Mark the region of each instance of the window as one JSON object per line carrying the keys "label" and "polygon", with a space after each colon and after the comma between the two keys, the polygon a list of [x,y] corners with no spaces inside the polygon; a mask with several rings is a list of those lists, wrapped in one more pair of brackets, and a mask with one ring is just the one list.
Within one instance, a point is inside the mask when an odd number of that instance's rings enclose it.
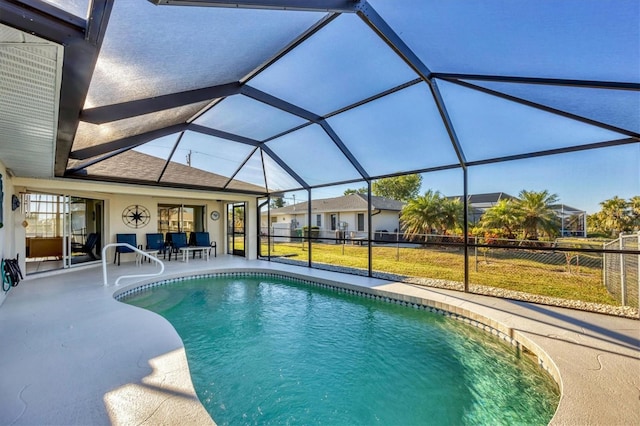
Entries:
{"label": "window", "polygon": [[358,213],[357,216],[357,231],[363,232],[365,227],[364,213]]}
{"label": "window", "polygon": [[204,231],[204,206],[162,205],[158,205],[158,232],[166,233],[167,232],[199,232]]}
{"label": "window", "polygon": [[331,214],[330,218],[331,222],[331,230],[336,230],[337,228],[337,214]]}
{"label": "window", "polygon": [[321,221],[322,216],[321,214],[317,214],[316,217],[316,226],[321,227],[322,225],[322,219]]}
{"label": "window", "polygon": [[63,233],[64,197],[62,196],[43,194],[25,194],[23,197],[23,205],[25,205],[26,219],[28,225],[26,228],[26,237],[62,237]]}

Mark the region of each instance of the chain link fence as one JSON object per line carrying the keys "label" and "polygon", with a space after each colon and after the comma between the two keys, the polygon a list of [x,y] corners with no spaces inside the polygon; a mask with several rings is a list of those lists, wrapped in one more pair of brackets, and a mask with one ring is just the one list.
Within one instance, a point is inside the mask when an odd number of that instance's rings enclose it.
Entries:
{"label": "chain link fence", "polygon": [[638,307],[640,303],[639,297],[640,287],[640,265],[639,261],[640,255],[634,254],[612,253],[606,252],[613,250],[633,250],[638,251],[640,243],[640,231],[636,234],[622,235],[617,239],[611,242],[604,244],[603,263],[603,276],[604,284],[609,292],[624,306]]}
{"label": "chain link fence", "polygon": [[[549,241],[509,239],[480,236],[469,237],[467,254],[469,261],[469,283],[507,288],[597,303],[616,304],[638,308],[640,282],[638,244],[640,234],[633,234],[614,241],[567,237]],[[368,271],[368,245],[371,244],[371,268],[374,277],[399,276],[429,278],[460,282],[464,281],[464,237],[459,235],[422,235],[410,237],[402,233],[375,231],[371,239],[357,235],[330,233],[309,234],[304,231],[282,235],[263,228],[261,256],[266,256],[270,248],[271,259],[278,262],[308,265],[308,244],[313,244],[312,267],[366,275]],[[610,252],[613,250],[636,251],[632,254]],[[558,293],[553,287],[563,290]]]}

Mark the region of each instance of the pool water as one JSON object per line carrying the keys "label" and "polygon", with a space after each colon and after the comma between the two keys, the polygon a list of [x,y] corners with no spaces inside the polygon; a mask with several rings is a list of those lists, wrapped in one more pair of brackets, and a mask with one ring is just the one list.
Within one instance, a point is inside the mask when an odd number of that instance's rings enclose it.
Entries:
{"label": "pool water", "polygon": [[241,277],[218,277],[187,280],[153,288],[126,298],[126,302],[159,313],[171,322],[183,340],[195,389],[201,401],[217,424],[222,424],[433,425],[517,424],[547,425],[560,399],[557,384],[528,358],[509,345],[477,329],[437,314],[320,288],[282,278],[246,275]]}

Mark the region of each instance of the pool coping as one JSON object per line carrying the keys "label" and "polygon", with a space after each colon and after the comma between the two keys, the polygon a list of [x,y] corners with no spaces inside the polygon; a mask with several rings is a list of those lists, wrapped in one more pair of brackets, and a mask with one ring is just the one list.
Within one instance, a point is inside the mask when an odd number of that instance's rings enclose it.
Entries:
{"label": "pool coping", "polygon": [[[269,268],[248,267],[244,268],[222,268],[190,274],[180,273],[163,276],[161,280],[149,279],[125,286],[115,291],[112,296],[117,299],[153,286],[197,277],[254,274],[292,278],[311,285],[318,285],[365,297],[369,297],[418,309],[423,309],[452,318],[485,331],[535,357],[539,366],[558,384],[561,394],[561,399],[550,424],[625,424],[640,421],[638,410],[624,413],[610,404],[612,395],[608,395],[604,402],[592,397],[603,389],[599,386],[589,386],[590,380],[575,380],[576,373],[566,365],[566,347],[558,352],[558,336],[562,335],[563,330],[554,330],[554,324],[545,324],[543,329],[552,328],[541,334],[537,329],[535,319],[527,320],[517,315],[507,314],[485,304],[487,300],[494,303],[504,299],[493,298],[489,296],[471,295],[450,290],[444,290],[367,278],[361,283],[349,283],[344,280],[357,281],[361,277],[340,275],[340,281],[322,276],[336,274],[332,272],[313,270],[313,276],[304,267],[305,272]],[[603,351],[609,351],[608,357],[614,354],[605,347],[586,347],[585,357],[595,357],[598,364],[581,371],[580,377],[587,371],[603,371]],[[619,395],[630,404],[638,404],[638,392],[640,385],[637,380],[629,387],[627,396]],[[633,355],[624,350],[622,356],[622,365],[630,362],[640,369],[640,358],[637,352]],[[578,311],[542,306],[544,310],[566,310],[577,315]],[[536,305],[529,302],[507,301],[518,306]],[[581,356],[572,347],[568,355]],[[553,358],[563,359],[559,366]],[[601,314],[585,313],[605,317]],[[615,385],[610,389],[620,389]],[[626,319],[637,324],[637,321]]]}
{"label": "pool coping", "polygon": [[[122,286],[104,286],[100,267],[74,268],[68,271],[27,276],[20,286],[11,289],[0,308],[0,378],[0,424],[215,424],[195,395],[182,341],[171,324],[155,313],[119,302],[113,297],[132,288],[169,279],[210,273],[239,272],[273,273],[344,288],[345,290],[389,297],[408,304],[418,302],[464,321],[475,321],[517,340],[524,347],[537,354],[551,374],[557,372],[562,393],[558,408],[550,424],[640,424],[640,358],[640,324],[637,320],[399,282],[223,255],[209,261],[167,262],[163,276],[144,279],[127,279]],[[137,265],[132,261],[107,266],[110,278],[155,269],[152,265]]]}

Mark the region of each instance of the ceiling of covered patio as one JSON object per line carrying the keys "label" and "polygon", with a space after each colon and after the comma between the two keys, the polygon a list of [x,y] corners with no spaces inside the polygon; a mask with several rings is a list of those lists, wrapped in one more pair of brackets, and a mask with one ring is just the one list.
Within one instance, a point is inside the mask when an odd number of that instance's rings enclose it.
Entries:
{"label": "ceiling of covered patio", "polygon": [[0,125],[10,137],[0,141],[0,155],[16,176],[59,177],[263,194],[363,181],[404,174],[467,168],[479,165],[640,143],[640,7],[637,1],[598,2],[506,1],[280,0],[227,2],[216,0],[170,1],[50,0],[0,1],[0,70],[11,77],[1,84]]}

